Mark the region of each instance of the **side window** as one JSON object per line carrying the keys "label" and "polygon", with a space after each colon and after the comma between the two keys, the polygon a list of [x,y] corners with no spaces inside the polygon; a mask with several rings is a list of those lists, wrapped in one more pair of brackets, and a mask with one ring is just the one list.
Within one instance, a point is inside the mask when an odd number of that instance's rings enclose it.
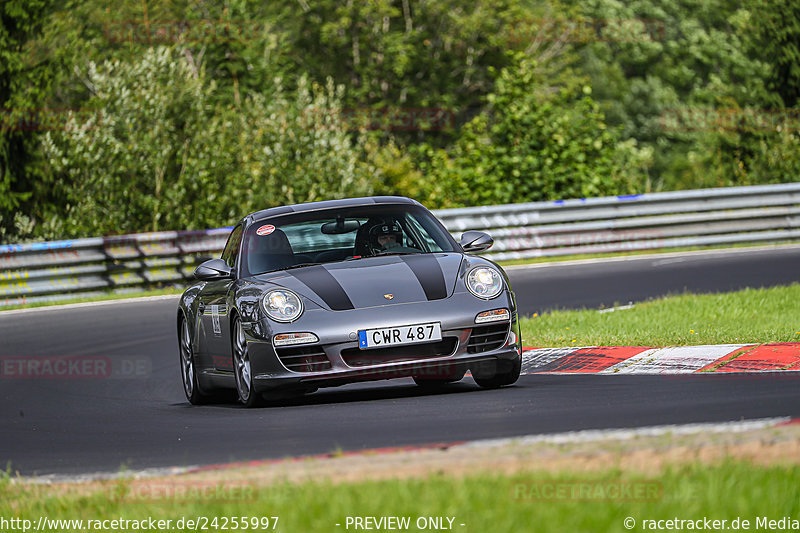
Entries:
{"label": "side window", "polygon": [[416,237],[419,236],[416,240],[424,241],[423,251],[432,252],[442,251],[443,250],[426,229],[413,215],[408,215],[406,218],[408,225],[408,231]]}
{"label": "side window", "polygon": [[234,268],[236,263],[237,255],[238,257],[243,231],[243,225],[240,224],[234,228],[223,251],[221,258],[227,263],[229,267]]}

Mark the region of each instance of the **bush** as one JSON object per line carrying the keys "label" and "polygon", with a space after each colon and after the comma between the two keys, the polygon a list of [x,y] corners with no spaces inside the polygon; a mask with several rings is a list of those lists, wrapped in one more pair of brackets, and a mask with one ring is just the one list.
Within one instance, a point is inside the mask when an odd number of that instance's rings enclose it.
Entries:
{"label": "bush", "polygon": [[47,134],[44,142],[49,161],[62,178],[61,185],[71,201],[67,213],[60,221],[63,233],[71,236],[208,227],[230,224],[248,212],[270,206],[370,193],[374,184],[374,173],[359,158],[361,140],[352,141],[339,115],[342,88],[313,86],[302,76],[294,93],[288,95],[277,78],[264,93],[247,95],[240,106],[211,104],[215,84],[207,81],[203,68],[194,63],[190,54],[167,48],[152,48],[134,63],[108,62],[90,67],[88,77],[95,93],[89,104],[97,111],[81,123],[75,119],[65,131]]}
{"label": "bush", "polygon": [[427,170],[439,188],[430,195],[434,204],[458,206],[494,204],[632,193],[642,186],[649,157],[649,152],[636,150],[635,142],[618,143],[617,132],[608,128],[597,104],[592,100],[590,87],[573,79],[572,83],[553,87],[543,82],[544,72],[531,60],[520,57],[514,67],[501,70],[494,93],[488,96],[488,109],[465,125],[460,137],[450,151],[428,150]]}

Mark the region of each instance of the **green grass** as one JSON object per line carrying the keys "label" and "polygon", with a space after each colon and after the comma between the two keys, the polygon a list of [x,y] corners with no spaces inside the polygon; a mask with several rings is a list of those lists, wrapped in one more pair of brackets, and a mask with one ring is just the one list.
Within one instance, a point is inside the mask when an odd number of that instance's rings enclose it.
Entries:
{"label": "green grass", "polygon": [[[0,517],[29,519],[35,523],[41,515],[53,519],[176,519],[183,517],[279,516],[277,531],[291,532],[346,531],[345,522],[347,516],[408,516],[413,522],[419,517],[454,517],[454,531],[535,531],[539,533],[573,531],[624,531],[623,522],[628,516],[636,520],[634,531],[643,531],[642,521],[664,519],[733,519],[740,516],[751,521],[751,530],[755,530],[755,518],[800,517],[800,499],[796,496],[800,482],[800,466],[754,466],[745,462],[729,460],[715,466],[693,463],[671,467],[661,474],[648,476],[613,470],[580,474],[525,472],[514,475],[481,474],[462,478],[435,476],[423,479],[359,482],[333,486],[328,483],[278,484],[246,490],[246,498],[232,498],[209,491],[206,496],[178,500],[171,498],[161,500],[126,496],[126,482],[115,482],[93,495],[70,490],[36,492],[40,488],[0,482]],[[619,484],[639,483],[657,487],[655,496],[642,503],[611,497],[603,501],[578,501],[569,496],[549,501],[536,501],[536,495],[555,483],[563,487],[587,486],[593,490]],[[409,531],[419,531],[413,524]]]}
{"label": "green grass", "polygon": [[557,311],[520,320],[524,345],[536,347],[587,346],[613,346],[618,345],[659,347],[689,345],[781,342],[800,342],[800,284],[764,289],[749,289],[737,292],[705,295],[684,294],[637,304],[631,308],[602,313],[597,310]]}
{"label": "green grass", "polygon": [[34,308],[81,303],[105,301],[136,298],[165,295],[179,295],[183,292],[183,288],[164,288],[160,289],[145,290],[140,292],[130,292],[118,293],[110,292],[106,294],[77,298],[67,299],[50,302],[37,302],[17,304],[6,306],[0,306],[0,312],[8,310]]}

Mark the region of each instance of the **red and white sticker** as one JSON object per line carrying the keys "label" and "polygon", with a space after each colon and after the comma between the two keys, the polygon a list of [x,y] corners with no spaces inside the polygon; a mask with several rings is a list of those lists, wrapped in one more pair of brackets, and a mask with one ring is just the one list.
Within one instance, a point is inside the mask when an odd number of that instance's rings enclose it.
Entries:
{"label": "red and white sticker", "polygon": [[259,227],[256,232],[258,236],[265,236],[271,234],[276,229],[274,225],[264,225],[260,227]]}

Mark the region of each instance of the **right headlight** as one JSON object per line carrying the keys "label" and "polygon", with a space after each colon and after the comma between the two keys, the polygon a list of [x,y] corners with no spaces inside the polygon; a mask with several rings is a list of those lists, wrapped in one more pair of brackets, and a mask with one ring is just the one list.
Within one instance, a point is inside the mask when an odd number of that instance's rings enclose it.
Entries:
{"label": "right headlight", "polygon": [[468,289],[476,296],[483,299],[491,299],[497,297],[501,292],[503,288],[503,280],[501,275],[497,270],[487,267],[478,267],[473,269],[467,274],[466,283]]}
{"label": "right headlight", "polygon": [[270,318],[276,321],[285,323],[294,321],[303,313],[303,306],[299,297],[291,291],[284,289],[276,289],[268,292],[263,296],[261,301],[263,309]]}

